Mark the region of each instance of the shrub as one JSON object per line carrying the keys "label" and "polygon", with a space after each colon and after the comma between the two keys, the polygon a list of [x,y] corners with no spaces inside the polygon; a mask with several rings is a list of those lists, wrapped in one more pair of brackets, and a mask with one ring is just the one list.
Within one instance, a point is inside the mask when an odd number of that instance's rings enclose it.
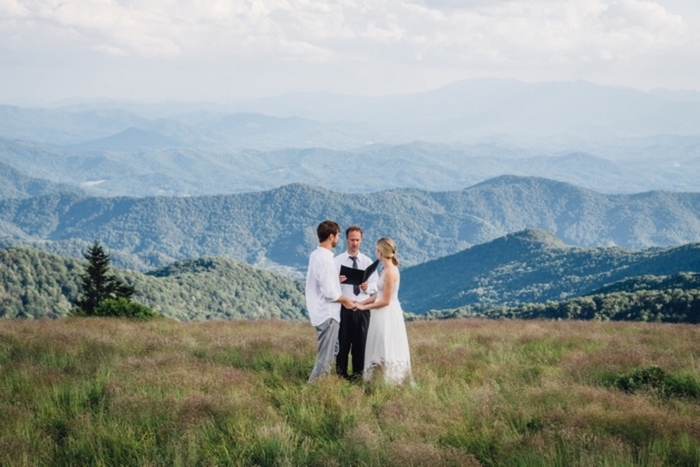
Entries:
{"label": "shrub", "polygon": [[655,365],[641,369],[637,369],[617,377],[612,380],[612,386],[616,388],[630,393],[643,390],[655,393],[665,398],[674,397],[700,398],[700,384],[696,379],[689,375],[671,375],[661,368]]}
{"label": "shrub", "polygon": [[121,317],[145,321],[153,319],[160,316],[159,314],[147,307],[139,303],[130,301],[124,298],[108,299],[104,300],[98,305],[94,311],[93,316],[108,317]]}

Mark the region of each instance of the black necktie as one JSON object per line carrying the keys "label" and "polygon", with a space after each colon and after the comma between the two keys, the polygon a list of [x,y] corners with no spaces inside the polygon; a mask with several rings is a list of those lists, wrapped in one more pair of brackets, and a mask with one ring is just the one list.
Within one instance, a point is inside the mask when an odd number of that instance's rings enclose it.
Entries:
{"label": "black necktie", "polygon": [[[358,285],[353,285],[353,292],[356,296],[360,294],[360,286]],[[353,263],[353,269],[357,269],[357,257],[355,256],[349,256]]]}

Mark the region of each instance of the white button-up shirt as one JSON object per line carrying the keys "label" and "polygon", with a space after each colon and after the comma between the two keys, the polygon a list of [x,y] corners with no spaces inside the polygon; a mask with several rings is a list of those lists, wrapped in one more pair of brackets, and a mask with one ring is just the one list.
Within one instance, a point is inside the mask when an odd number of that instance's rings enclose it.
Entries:
{"label": "white button-up shirt", "polygon": [[330,318],[340,322],[340,303],[336,301],[341,297],[341,289],[339,279],[338,270],[335,264],[332,251],[320,246],[310,254],[305,288],[306,302],[310,321],[313,326],[318,326]]}
{"label": "white button-up shirt", "polygon": [[[366,292],[361,289],[359,295],[355,296],[352,284],[341,283],[341,288],[342,294],[351,299],[357,301],[361,301],[367,298],[377,292],[378,271],[376,271],[367,279],[368,285]],[[353,262],[347,251],[334,257],[335,264],[339,275],[341,265],[352,268],[353,266]],[[357,260],[357,268],[363,270],[370,266],[373,262],[369,257],[358,251]]]}

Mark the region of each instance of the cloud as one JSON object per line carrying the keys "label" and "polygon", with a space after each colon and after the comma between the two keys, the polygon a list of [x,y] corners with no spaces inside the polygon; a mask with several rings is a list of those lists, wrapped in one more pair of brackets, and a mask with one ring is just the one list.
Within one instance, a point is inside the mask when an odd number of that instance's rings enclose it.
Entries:
{"label": "cloud", "polygon": [[0,17],[22,22],[28,27],[44,24],[77,32],[85,43],[105,52],[152,57],[172,57],[205,51],[212,45],[219,54],[244,56],[261,52],[312,61],[343,59],[344,53],[371,54],[398,47],[406,49],[410,57],[417,54],[447,62],[476,60],[517,61],[522,57],[554,54],[559,60],[576,60],[582,57],[597,56],[604,59],[634,56],[653,50],[677,46],[687,40],[688,27],[680,16],[671,14],[656,2],[635,0],[532,0],[459,2],[448,0],[403,1],[391,0],[381,2],[344,0],[333,2],[315,0],[189,1],[163,0],[137,1],[95,0],[0,0]]}
{"label": "cloud", "polygon": [[47,51],[59,47],[71,54],[91,53],[128,62],[132,60],[172,63],[176,66],[242,69],[254,63],[256,70],[270,69],[276,75],[288,64],[303,65],[334,81],[341,71],[370,77],[379,69],[394,77],[402,73],[428,73],[442,78],[472,76],[508,76],[529,79],[587,79],[603,67],[631,62],[653,61],[674,56],[678,66],[700,53],[697,25],[665,8],[660,0],[382,0],[0,0],[0,50],[14,47],[13,57],[40,56],[43,43]]}

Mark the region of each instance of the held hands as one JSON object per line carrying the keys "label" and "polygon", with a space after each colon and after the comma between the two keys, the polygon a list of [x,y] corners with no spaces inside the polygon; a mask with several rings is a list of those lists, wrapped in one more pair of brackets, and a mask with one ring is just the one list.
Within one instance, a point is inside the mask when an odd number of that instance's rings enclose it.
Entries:
{"label": "held hands", "polygon": [[348,309],[354,309],[354,304],[356,303],[349,298],[341,295],[339,299],[338,300],[341,304],[343,306]]}
{"label": "held hands", "polygon": [[346,308],[355,311],[368,309],[366,305],[360,302],[351,300],[349,297],[342,296],[337,300]]}

